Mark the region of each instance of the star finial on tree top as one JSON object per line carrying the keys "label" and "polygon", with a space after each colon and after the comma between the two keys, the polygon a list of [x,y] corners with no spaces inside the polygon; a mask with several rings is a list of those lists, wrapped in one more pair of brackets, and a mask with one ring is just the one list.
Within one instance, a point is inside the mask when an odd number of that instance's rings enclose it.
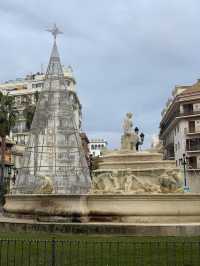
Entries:
{"label": "star finial on tree top", "polygon": [[63,32],[59,30],[56,24],[54,24],[53,28],[49,29],[46,30],[49,32],[51,32],[55,40],[56,40],[58,34],[62,34]]}

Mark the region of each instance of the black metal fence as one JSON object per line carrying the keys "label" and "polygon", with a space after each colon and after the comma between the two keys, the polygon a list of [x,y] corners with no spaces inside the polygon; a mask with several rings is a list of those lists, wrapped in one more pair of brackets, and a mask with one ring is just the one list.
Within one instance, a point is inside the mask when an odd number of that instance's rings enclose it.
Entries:
{"label": "black metal fence", "polygon": [[130,266],[200,266],[200,241],[187,242],[179,241],[146,241],[142,242],[128,241],[113,242],[113,241],[77,241],[63,240],[51,240],[0,240],[0,266],[69,266]]}

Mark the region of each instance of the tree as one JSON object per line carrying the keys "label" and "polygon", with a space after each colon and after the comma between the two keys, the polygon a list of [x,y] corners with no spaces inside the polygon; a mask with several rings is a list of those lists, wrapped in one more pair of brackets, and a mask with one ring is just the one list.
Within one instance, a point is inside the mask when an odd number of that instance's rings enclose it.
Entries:
{"label": "tree", "polygon": [[14,97],[7,94],[5,95],[0,92],[0,129],[1,145],[0,150],[1,148],[1,177],[0,181],[1,189],[1,193],[5,194],[4,193],[4,188],[5,190],[4,183],[4,179],[5,161],[6,141],[6,136],[9,136],[11,130],[14,126],[16,122],[16,117],[17,113],[15,108],[14,105]]}
{"label": "tree", "polygon": [[[27,99],[25,109],[24,108],[23,114],[25,118],[26,122],[26,129],[29,131],[31,127],[32,122],[34,115],[36,107],[36,104],[32,104],[31,100],[28,97]],[[37,90],[34,96],[35,98],[35,103],[37,103],[38,102],[39,94]]]}

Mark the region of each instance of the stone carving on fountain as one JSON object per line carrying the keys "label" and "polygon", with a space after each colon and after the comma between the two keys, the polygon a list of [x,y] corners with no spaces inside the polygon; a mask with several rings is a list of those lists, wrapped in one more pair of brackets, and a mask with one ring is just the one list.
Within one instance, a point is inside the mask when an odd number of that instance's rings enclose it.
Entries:
{"label": "stone carving on fountain", "polygon": [[183,192],[182,177],[178,171],[172,170],[168,170],[164,171],[162,175],[156,180],[156,176],[153,180],[142,178],[143,177],[138,177],[128,170],[124,172],[115,170],[115,171],[106,172],[98,174],[99,173],[94,173],[93,177],[92,188],[92,193],[103,194],[127,194],[150,193],[168,193]]}
{"label": "stone carving on fountain", "polygon": [[178,193],[183,192],[183,177],[180,172],[180,171],[176,166],[174,161],[163,160],[163,155],[160,150],[154,149],[142,152],[138,151],[138,145],[142,145],[144,134],[138,135],[138,129],[133,130],[132,113],[128,112],[124,120],[123,127],[123,134],[121,138],[121,150],[106,151],[100,159],[99,157],[98,169],[93,171],[92,184],[92,189],[91,193],[104,194],[128,194],[151,193],[149,194],[158,193]]}
{"label": "stone carving on fountain", "polygon": [[163,175],[159,178],[159,182],[161,187],[161,192],[165,193],[176,192],[183,192],[183,178],[180,171],[170,170],[166,170]]}
{"label": "stone carving on fountain", "polygon": [[34,193],[37,194],[52,194],[54,191],[53,183],[51,179],[51,177],[47,176],[39,176],[38,179],[39,179],[35,188]]}

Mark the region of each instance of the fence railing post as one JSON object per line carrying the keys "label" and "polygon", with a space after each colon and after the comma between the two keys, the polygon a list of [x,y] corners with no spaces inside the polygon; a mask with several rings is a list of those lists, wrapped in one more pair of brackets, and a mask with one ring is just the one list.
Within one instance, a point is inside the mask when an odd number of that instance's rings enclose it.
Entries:
{"label": "fence railing post", "polygon": [[51,263],[52,261],[51,266],[56,266],[56,241],[54,237],[53,236],[51,243]]}

